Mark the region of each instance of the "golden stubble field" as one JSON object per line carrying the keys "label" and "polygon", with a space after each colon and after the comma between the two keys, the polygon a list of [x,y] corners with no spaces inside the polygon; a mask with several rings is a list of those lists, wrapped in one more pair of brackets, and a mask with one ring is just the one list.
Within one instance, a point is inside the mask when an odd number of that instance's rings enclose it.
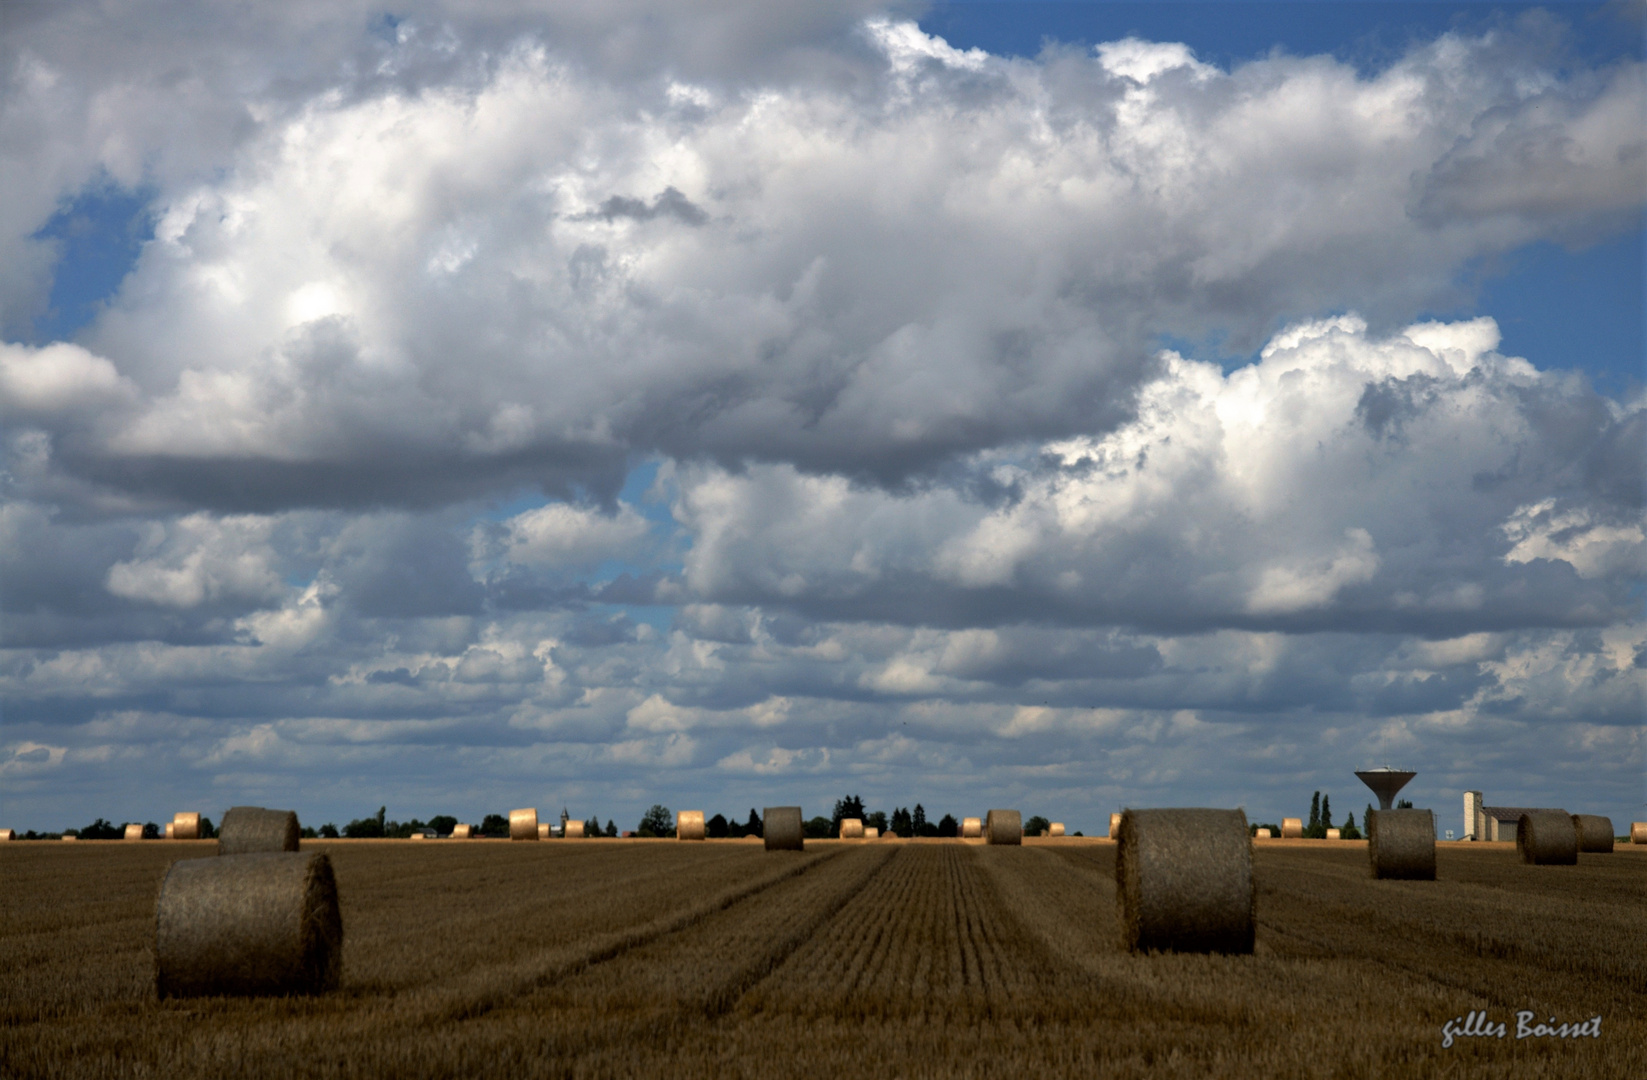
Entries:
{"label": "golden stubble field", "polygon": [[[1254,956],[1127,955],[1117,948],[1112,844],[1071,839],[992,848],[957,841],[809,842],[805,853],[765,853],[758,841],[311,842],[334,859],[347,936],[342,990],[320,998],[155,1000],[152,966],[153,909],[160,877],[173,859],[211,856],[208,843],[13,843],[0,850],[0,1076],[13,1077],[696,1077],[951,1076],[1352,1077],[1537,1076],[1569,1080],[1647,1076],[1647,848],[1581,856],[1578,867],[1523,867],[1509,845],[1440,845],[1436,883],[1370,880],[1363,843],[1258,843],[1259,928]],[[1603,1017],[1599,1039],[1515,1039],[1515,1011],[1568,1022]],[[1509,1037],[1442,1040],[1442,1025],[1475,1009],[1509,1025]]]}

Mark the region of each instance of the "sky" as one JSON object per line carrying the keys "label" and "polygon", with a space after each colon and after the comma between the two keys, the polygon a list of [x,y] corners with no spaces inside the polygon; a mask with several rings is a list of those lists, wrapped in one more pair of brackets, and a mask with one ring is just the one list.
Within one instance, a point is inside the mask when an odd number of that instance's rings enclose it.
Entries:
{"label": "sky", "polygon": [[1647,820],[1647,688],[1643,212],[1647,199],[1647,89],[1642,4],[737,4],[25,3],[0,6],[0,674],[0,826],[44,831],[253,804],[295,808],[305,823],[559,809],[632,828],[651,804],[732,814],[792,803],[825,815],[842,795],[960,817],[1009,806],[1094,834],[1123,806],[1242,806],[1259,823],[1302,814],[1320,790],[1341,818],[1371,800],[1353,770],[1386,764],[1418,770],[1405,795],[1460,830],[1462,797]]}

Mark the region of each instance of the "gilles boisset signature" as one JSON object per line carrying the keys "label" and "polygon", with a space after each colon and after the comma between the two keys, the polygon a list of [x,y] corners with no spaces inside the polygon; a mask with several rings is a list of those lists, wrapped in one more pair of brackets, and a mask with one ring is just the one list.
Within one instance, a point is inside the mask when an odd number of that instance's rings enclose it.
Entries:
{"label": "gilles boisset signature", "polygon": [[[1529,1009],[1516,1012],[1515,1038],[1519,1040],[1530,1038],[1572,1038],[1585,1037],[1600,1038],[1601,1017],[1597,1015],[1584,1022],[1557,1024],[1554,1017],[1550,1017],[1547,1023],[1531,1023],[1537,1015]],[[1508,1035],[1507,1023],[1490,1021],[1485,1011],[1471,1011],[1467,1016],[1448,1021],[1442,1028],[1442,1048],[1451,1048],[1455,1038],[1484,1037],[1503,1039]]]}

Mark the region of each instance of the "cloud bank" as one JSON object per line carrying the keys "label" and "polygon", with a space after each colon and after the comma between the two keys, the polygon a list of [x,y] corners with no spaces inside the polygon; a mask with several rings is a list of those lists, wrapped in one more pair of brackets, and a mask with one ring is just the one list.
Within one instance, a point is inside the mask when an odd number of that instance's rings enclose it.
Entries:
{"label": "cloud bank", "polygon": [[[1491,318],[1428,321],[1420,313],[1458,303],[1466,269],[1534,242],[1582,244],[1634,226],[1644,205],[1643,64],[1588,68],[1553,50],[1545,17],[1417,44],[1380,72],[1280,53],[1223,71],[1180,44],[1129,39],[1018,60],[955,48],[887,9],[660,7],[649,21],[570,4],[548,12],[414,7],[395,20],[346,4],[248,10],[108,4],[32,8],[8,25],[0,208],[0,382],[6,485],[0,515],[6,812],[43,828],[88,798],[282,800],[343,817],[340,787],[424,813],[583,800],[585,814],[712,798],[721,811],[860,790],[873,801],[1028,800],[1096,828],[1119,803],[1238,802],[1275,816],[1313,787],[1358,800],[1348,770],[1391,755],[1419,766],[1439,811],[1465,786],[1528,802],[1639,801],[1643,756],[1644,399],[1598,395],[1567,356],[1507,357]],[[57,257],[40,230],[66,203],[109,183],[144,193],[154,230],[125,279],[73,341],[33,341]],[[1257,357],[1232,371],[1194,355],[1204,340]]]}

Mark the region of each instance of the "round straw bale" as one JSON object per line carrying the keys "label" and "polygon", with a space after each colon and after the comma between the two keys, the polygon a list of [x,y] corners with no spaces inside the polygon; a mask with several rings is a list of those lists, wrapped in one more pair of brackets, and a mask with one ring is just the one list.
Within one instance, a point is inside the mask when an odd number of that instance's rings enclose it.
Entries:
{"label": "round straw bale", "polygon": [[838,836],[842,839],[864,839],[865,828],[861,819],[855,818],[843,818],[840,823]]}
{"label": "round straw bale", "polygon": [[408,839],[415,840],[426,840],[429,835],[426,831],[419,829],[409,833]]}
{"label": "round straw bale", "polygon": [[549,839],[553,837],[552,826],[549,824],[540,822],[537,827],[538,836],[539,840]]}
{"label": "round straw bale", "polygon": [[141,823],[127,823],[124,828],[123,839],[128,841],[135,840],[142,840],[144,827]]}
{"label": "round straw bale", "polygon": [[1272,839],[1272,831],[1266,827],[1258,828],[1254,834],[1256,839]]}
{"label": "round straw bale", "polygon": [[1065,824],[1061,822],[1053,822],[1049,826],[1047,835],[1053,837],[1060,837],[1065,836],[1066,832]]}
{"label": "round straw bale", "polygon": [[580,820],[567,820],[563,826],[563,838],[584,838],[586,831],[586,823]]}
{"label": "round straw bale", "polygon": [[175,862],[162,883],[157,903],[155,948],[157,993],[161,998],[212,995],[272,995],[322,992],[337,987],[341,969],[343,933],[333,871],[326,853],[261,852],[210,859],[186,859]]}
{"label": "round straw bale", "polygon": [[1633,844],[1647,844],[1647,822],[1632,822],[1630,829],[1630,842]]}
{"label": "round straw bale", "polygon": [[1302,838],[1303,834],[1303,826],[1302,819],[1295,817],[1284,817],[1281,826],[1281,839]]}
{"label": "round straw bale", "polygon": [[1614,848],[1614,836],[1613,825],[1609,817],[1598,815],[1577,814],[1571,816],[1577,835],[1578,851],[1586,853],[1611,853]]}
{"label": "round straw bale", "polygon": [[977,817],[965,817],[962,822],[961,833],[962,838],[980,838],[982,834],[982,820]]}
{"label": "round straw bale", "polygon": [[1335,827],[1326,830],[1325,840],[1333,841],[1341,840],[1341,830]]}
{"label": "round straw bale", "polygon": [[867,840],[879,839],[879,828],[870,826],[872,827],[865,827],[863,831],[863,838]]}
{"label": "round straw bale", "polygon": [[535,808],[511,810],[509,817],[510,833],[509,838],[513,841],[535,841],[539,839],[537,812]]}
{"label": "round straw bale", "polygon": [[180,840],[192,840],[199,839],[201,815],[197,812],[180,812],[174,815],[171,837]]}
{"label": "round straw bale", "polygon": [[164,828],[164,837],[168,840],[174,839],[175,822],[167,822]]}
{"label": "round straw bale", "polygon": [[762,816],[764,845],[766,851],[783,850],[804,850],[804,833],[801,807],[794,806],[781,807],[766,807]]}
{"label": "round straw bale", "polygon": [[676,820],[677,839],[700,841],[706,839],[706,827],[704,811],[699,810],[686,810],[678,813]]}
{"label": "round straw bale", "polygon": [[985,825],[987,843],[991,845],[1021,845],[1023,836],[1021,812],[1017,810],[1002,810],[992,809],[986,814]]}
{"label": "round straw bale", "polygon": [[0,842],[10,842],[15,840],[15,830],[8,828],[0,829]]}
{"label": "round straw bale", "polygon": [[473,826],[469,824],[456,824],[453,828],[450,838],[455,839],[468,839],[472,837]]}
{"label": "round straw bale", "polygon": [[1110,823],[1108,836],[1113,840],[1118,838],[1119,828],[1122,814],[1113,812],[1110,816]]}
{"label": "round straw bale", "polygon": [[1434,880],[1436,866],[1434,820],[1432,810],[1408,809],[1377,809],[1370,811],[1367,823],[1369,861],[1373,877],[1381,879]]}
{"label": "round straw bale", "polygon": [[1539,865],[1572,865],[1577,863],[1578,835],[1571,816],[1562,810],[1534,810],[1522,814],[1518,822],[1516,837],[1516,848],[1524,863]]}
{"label": "round straw bale", "polygon": [[231,808],[225,813],[218,837],[218,852],[219,856],[264,852],[294,852],[299,850],[300,828],[296,812],[258,807],[239,806]]}
{"label": "round straw bale", "polygon": [[1243,810],[1199,809],[1126,810],[1119,825],[1116,870],[1119,921],[1123,946],[1133,951],[1162,950],[1189,952],[1252,953],[1254,944],[1256,895],[1247,820]]}
{"label": "round straw bale", "polygon": [[60,837],[61,841],[68,842],[76,842],[80,839],[77,835],[69,834],[65,834]]}

